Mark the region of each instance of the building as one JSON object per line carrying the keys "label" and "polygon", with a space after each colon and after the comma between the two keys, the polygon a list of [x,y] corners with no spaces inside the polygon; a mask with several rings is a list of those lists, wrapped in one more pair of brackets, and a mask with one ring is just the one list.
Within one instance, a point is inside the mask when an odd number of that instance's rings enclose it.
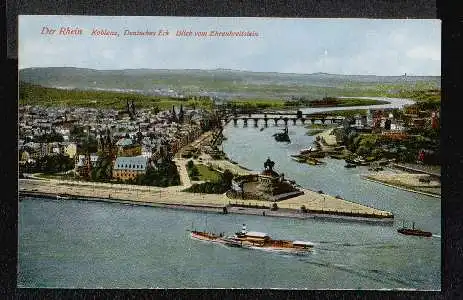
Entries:
{"label": "building", "polygon": [[95,154],[85,155],[80,154],[82,155],[75,155],[75,173],[82,177],[86,177],[90,176],[90,171],[91,173],[92,168],[96,167],[98,162],[99,156]]}
{"label": "building", "polygon": [[117,157],[114,163],[113,168],[113,178],[121,180],[135,179],[139,175],[145,174],[148,166],[148,158],[143,156],[134,156],[130,157]]}
{"label": "building", "polygon": [[90,162],[92,167],[96,167],[99,157],[99,156],[95,154],[91,154],[90,157]]}
{"label": "building", "polygon": [[84,155],[76,155],[75,158],[75,172],[78,176],[83,177],[88,177],[90,174],[90,166],[89,166],[87,157]]}
{"label": "building", "polygon": [[64,152],[66,154],[71,158],[74,158],[77,152],[77,145],[74,143],[70,143],[65,147]]}
{"label": "building", "polygon": [[133,140],[129,138],[122,138],[115,144],[118,148],[118,150],[117,155],[122,157],[137,156],[141,155],[142,154],[142,150],[140,145],[133,142]]}
{"label": "building", "polygon": [[409,136],[406,132],[400,131],[387,131],[381,133],[382,136],[389,140],[405,140],[409,138]]}
{"label": "building", "polygon": [[405,115],[414,116],[418,116],[419,112],[419,107],[415,104],[411,104],[413,105],[408,105],[404,106],[404,113]]}
{"label": "building", "polygon": [[141,156],[148,157],[146,158],[151,158],[153,154],[153,152],[151,148],[147,146],[145,146],[141,148]]}
{"label": "building", "polygon": [[431,125],[433,129],[435,129],[439,128],[439,112],[433,111],[431,115]]}

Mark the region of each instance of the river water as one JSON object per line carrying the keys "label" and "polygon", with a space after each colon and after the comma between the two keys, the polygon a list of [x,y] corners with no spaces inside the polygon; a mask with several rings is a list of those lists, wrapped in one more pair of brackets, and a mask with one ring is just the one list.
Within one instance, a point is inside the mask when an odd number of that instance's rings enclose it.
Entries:
{"label": "river water", "polygon": [[[264,161],[269,157],[276,162],[275,169],[304,187],[343,197],[357,202],[394,212],[396,218],[395,225],[378,225],[354,222],[328,221],[311,219],[303,220],[242,215],[224,215],[107,203],[26,198],[19,203],[18,287],[100,288],[239,288],[362,289],[394,289],[399,288],[433,290],[440,289],[441,239],[441,220],[440,199],[412,193],[362,180],[359,175],[368,171],[364,168],[346,169],[342,161],[327,159],[325,166],[309,166],[292,161],[289,156],[311,145],[313,137],[305,135],[303,126],[289,126],[290,144],[276,142],[271,135],[283,128],[270,126],[262,131],[252,126],[243,129],[239,122],[237,128],[230,123],[223,132],[227,138],[223,146],[230,158],[253,170],[262,170]],[[231,233],[237,231],[244,222],[250,230],[268,232],[273,238],[308,240],[316,243],[314,252],[305,257],[300,257],[233,248],[210,244],[190,239],[186,230],[192,228]],[[403,220],[413,221],[422,229],[433,232],[432,239],[400,235],[396,231]]]}

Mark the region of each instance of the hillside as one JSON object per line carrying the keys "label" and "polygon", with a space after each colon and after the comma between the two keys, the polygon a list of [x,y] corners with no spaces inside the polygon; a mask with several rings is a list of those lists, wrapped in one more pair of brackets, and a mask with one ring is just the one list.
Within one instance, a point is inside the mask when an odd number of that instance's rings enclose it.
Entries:
{"label": "hillside", "polygon": [[387,93],[405,89],[431,89],[440,88],[440,77],[422,76],[417,77],[356,75],[342,75],[322,73],[307,74],[263,73],[223,69],[209,70],[171,70],[139,69],[111,70],[97,70],[80,68],[58,67],[52,68],[29,68],[20,70],[19,75],[20,81],[48,87],[123,91],[127,90],[148,95],[166,95],[170,92],[174,91],[180,94],[191,95],[204,95],[215,96],[226,99],[233,98],[278,98],[300,96],[316,99],[326,95],[333,96],[383,96]]}
{"label": "hillside", "polygon": [[134,101],[138,107],[157,109],[170,109],[173,105],[177,106],[210,108],[212,105],[212,101],[208,99],[182,99],[159,96],[150,96],[133,93],[127,93],[107,91],[81,90],[71,90],[46,87],[28,83],[20,82],[19,87],[19,105],[30,105],[72,107],[87,107],[100,108],[125,109],[127,101]]}

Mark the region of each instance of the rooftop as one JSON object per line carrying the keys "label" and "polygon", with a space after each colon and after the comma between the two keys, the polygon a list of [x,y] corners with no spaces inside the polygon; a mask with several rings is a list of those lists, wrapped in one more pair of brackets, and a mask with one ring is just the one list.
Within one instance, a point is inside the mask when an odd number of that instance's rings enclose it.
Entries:
{"label": "rooftop", "polygon": [[129,146],[133,144],[133,143],[132,139],[128,138],[123,138],[119,140],[116,144],[118,146]]}
{"label": "rooftop", "polygon": [[147,166],[148,160],[148,158],[143,156],[136,156],[132,157],[117,157],[115,162],[114,165],[114,170],[145,170]]}

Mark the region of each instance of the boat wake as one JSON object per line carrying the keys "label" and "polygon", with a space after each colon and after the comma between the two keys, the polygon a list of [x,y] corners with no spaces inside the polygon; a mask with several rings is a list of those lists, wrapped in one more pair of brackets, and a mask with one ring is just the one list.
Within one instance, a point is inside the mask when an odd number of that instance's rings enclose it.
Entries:
{"label": "boat wake", "polygon": [[312,253],[314,253],[314,251],[313,249],[309,251],[294,251],[294,252],[286,250],[287,249],[274,249],[259,247],[250,246],[246,246],[242,248],[246,248],[253,249],[263,251],[271,253],[280,254],[282,254],[286,256],[306,256]]}
{"label": "boat wake", "polygon": [[441,235],[437,235],[433,234],[432,237],[441,238]]}
{"label": "boat wake", "polygon": [[[412,284],[410,281],[406,281],[402,279],[398,276],[394,274],[384,271],[373,269],[363,269],[355,267],[352,267],[341,264],[313,261],[309,259],[302,259],[301,257],[300,261],[309,264],[328,268],[335,269],[349,273],[355,275],[382,283],[388,281],[393,284],[398,284],[402,285],[407,288]],[[412,280],[418,282],[420,280]]]}

